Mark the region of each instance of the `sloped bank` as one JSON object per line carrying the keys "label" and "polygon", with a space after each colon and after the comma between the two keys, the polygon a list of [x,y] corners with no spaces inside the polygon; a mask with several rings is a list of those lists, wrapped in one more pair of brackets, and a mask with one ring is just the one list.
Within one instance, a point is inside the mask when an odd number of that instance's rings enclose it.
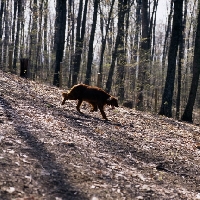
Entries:
{"label": "sloped bank", "polygon": [[106,122],[102,119],[100,113],[90,113],[87,103],[83,105],[84,115],[79,114],[75,108],[76,102],[67,101],[65,106],[61,106],[61,90],[17,77],[0,71],[0,195],[0,199],[108,199],[200,199],[200,153],[199,146],[200,140],[199,127],[170,119],[121,107],[114,110],[105,109],[110,121]]}

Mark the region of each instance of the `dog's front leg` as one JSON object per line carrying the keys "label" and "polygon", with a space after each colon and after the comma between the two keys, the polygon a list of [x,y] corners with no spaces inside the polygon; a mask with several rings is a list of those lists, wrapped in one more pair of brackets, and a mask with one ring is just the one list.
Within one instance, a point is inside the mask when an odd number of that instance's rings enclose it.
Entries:
{"label": "dog's front leg", "polygon": [[106,120],[108,120],[105,113],[103,109],[105,107],[102,105],[98,105],[98,106],[103,118]]}
{"label": "dog's front leg", "polygon": [[82,99],[81,101],[79,98],[78,103],[76,107],[76,108],[79,113],[83,113],[80,111],[80,107],[82,103]]}
{"label": "dog's front leg", "polygon": [[92,109],[89,111],[94,112],[98,111],[98,107],[97,104],[93,103],[89,103],[92,105]]}

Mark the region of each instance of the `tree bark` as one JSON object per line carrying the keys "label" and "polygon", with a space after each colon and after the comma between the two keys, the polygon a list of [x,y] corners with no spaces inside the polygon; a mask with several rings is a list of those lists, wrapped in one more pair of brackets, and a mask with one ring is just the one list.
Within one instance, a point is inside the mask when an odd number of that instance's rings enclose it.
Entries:
{"label": "tree bark", "polygon": [[[37,22],[38,18],[37,1],[38,0],[33,0],[33,4],[31,9],[32,11],[32,15],[29,17],[32,17],[32,21],[30,19],[30,23],[32,22],[32,28],[30,24],[31,29],[30,32],[30,42],[29,55],[30,65],[31,69],[30,69],[33,80],[35,80],[37,71],[36,58],[36,52],[37,36],[38,24]],[[30,6],[31,8],[31,4],[30,2]]]}
{"label": "tree bark", "polygon": [[182,82],[181,84],[182,74],[182,68],[184,61],[185,42],[185,30],[186,26],[187,12],[188,7],[187,6],[188,0],[185,0],[184,17],[181,29],[181,33],[179,41],[179,51],[178,68],[178,85],[177,90],[176,107],[176,119],[179,119],[180,113],[181,94],[181,90]]}
{"label": "tree bark", "polygon": [[106,88],[105,89],[107,93],[108,91],[108,94],[111,90],[112,84],[112,80],[114,72],[115,67],[115,63],[117,56],[117,51],[119,43],[119,34],[117,34],[116,39],[114,50],[113,49],[112,56],[111,64],[110,66],[107,80],[106,84]]}
{"label": "tree bark", "polygon": [[44,25],[43,36],[44,40],[43,38],[44,52],[44,69],[46,72],[46,76],[45,80],[46,78],[47,80],[50,75],[49,65],[48,52],[48,44],[47,40],[48,36],[47,38],[48,32],[47,34],[48,18],[48,10],[47,12],[48,8],[47,10],[48,6],[48,0],[46,0],[44,6],[45,11],[44,16]]}
{"label": "tree bark", "polygon": [[[87,12],[87,8],[88,0],[85,1],[84,11],[83,16],[82,24],[81,26],[82,10],[83,4],[83,0],[81,0],[79,6],[78,16],[77,21],[76,40],[75,51],[75,53],[73,61],[73,70],[72,81],[72,85],[78,84],[77,83],[78,77],[80,69],[81,59],[82,51],[83,47],[83,43],[85,32],[86,20]],[[80,34],[80,29],[81,31],[81,37]],[[82,26],[82,30],[81,28]]]}
{"label": "tree bark", "polygon": [[181,36],[182,16],[183,0],[178,0],[174,1],[174,13],[173,20],[172,33],[170,46],[168,56],[168,67],[167,74],[164,91],[162,98],[162,102],[161,107],[159,113],[160,115],[164,115],[168,117],[172,117],[172,101],[174,89],[175,74],[176,68],[176,61],[178,49],[180,34]]}
{"label": "tree bark", "polygon": [[117,53],[117,71],[116,78],[117,94],[119,102],[123,103],[122,102],[124,99],[124,87],[125,69],[126,62],[125,45],[125,15],[127,8],[127,0],[119,0],[118,3],[118,33],[119,37]]}
{"label": "tree bark", "polygon": [[63,56],[64,47],[65,41],[65,37],[66,19],[66,1],[61,0],[57,0],[56,11],[56,15],[55,26],[56,24],[55,31],[55,42],[56,58],[54,76],[53,85],[59,87],[60,77],[59,78],[60,66],[60,62],[62,62]]}
{"label": "tree bark", "polygon": [[200,0],[198,2],[198,10],[197,27],[195,42],[194,52],[193,65],[193,74],[191,86],[189,96],[186,107],[183,114],[181,119],[184,121],[191,122],[192,124],[193,120],[192,116],[193,110],[193,109],[196,97],[199,80],[200,70],[200,33]]}
{"label": "tree bark", "polygon": [[102,84],[102,80],[103,66],[104,55],[106,44],[107,37],[110,25],[112,15],[114,3],[115,3],[115,0],[112,0],[111,6],[108,19],[108,22],[106,26],[106,31],[105,36],[102,36],[102,45],[101,49],[100,62],[99,66],[100,80],[99,79],[100,84]]}
{"label": "tree bark", "polygon": [[88,59],[87,64],[86,75],[85,80],[85,84],[89,84],[88,85],[91,83],[91,73],[93,58],[93,47],[95,32],[96,29],[97,15],[99,3],[100,2],[99,0],[95,0],[94,3],[93,21],[90,37],[89,44]]}
{"label": "tree bark", "polygon": [[171,33],[171,28],[173,8],[173,1],[171,1],[170,10],[170,12],[168,16],[168,22],[165,34],[165,37],[163,46],[162,61],[162,78],[161,76],[162,80],[162,91],[163,93],[164,83],[164,75],[165,63],[167,55],[167,54],[169,47],[169,36]]}
{"label": "tree bark", "polygon": [[22,16],[21,14],[22,2],[21,0],[17,0],[18,13],[17,20],[17,29],[15,39],[14,53],[13,66],[14,72],[16,73],[17,66],[16,68],[16,66],[19,48],[19,41],[20,29],[21,19],[22,21],[21,16]]}
{"label": "tree bark", "polygon": [[138,72],[137,94],[136,109],[140,110],[144,110],[144,101],[143,103],[144,97],[144,90],[145,86],[148,82],[149,79],[148,72],[149,69],[148,66],[150,62],[150,40],[149,27],[148,8],[148,0],[143,0],[142,3],[142,35],[140,47],[139,63]]}

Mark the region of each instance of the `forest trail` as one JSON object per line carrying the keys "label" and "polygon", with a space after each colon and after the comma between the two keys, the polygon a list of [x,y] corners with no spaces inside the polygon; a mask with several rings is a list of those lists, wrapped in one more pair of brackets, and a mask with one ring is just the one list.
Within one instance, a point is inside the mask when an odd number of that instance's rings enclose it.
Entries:
{"label": "forest trail", "polygon": [[90,114],[88,104],[81,105],[84,115],[79,114],[75,109],[76,101],[66,101],[65,105],[61,106],[61,96],[62,90],[21,78],[17,76],[0,71],[0,189],[0,199],[9,200],[34,200],[38,199],[51,200],[112,200],[151,199],[155,200],[170,199],[176,200],[185,199],[200,199],[200,127],[160,116],[121,107],[111,110],[107,106],[104,110],[110,120],[106,123],[99,112]]}

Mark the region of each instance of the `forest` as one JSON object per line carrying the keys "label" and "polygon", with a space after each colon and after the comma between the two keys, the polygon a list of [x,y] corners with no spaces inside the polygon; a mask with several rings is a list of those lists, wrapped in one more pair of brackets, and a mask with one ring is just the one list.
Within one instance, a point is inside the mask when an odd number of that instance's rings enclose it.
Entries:
{"label": "forest", "polygon": [[64,89],[69,88],[78,83],[82,83],[99,86],[118,98],[119,104],[142,111],[146,111],[189,122],[199,124],[200,108],[200,96],[198,84],[200,69],[200,0],[117,0],[69,0],[65,1],[61,0],[0,0],[0,69],[7,72],[11,72],[36,81],[56,86]]}
{"label": "forest", "polygon": [[[7,200],[147,200],[200,200],[200,92],[198,83],[200,70],[200,0],[12,0],[0,0],[0,199]],[[103,91],[95,86],[101,87]]]}

